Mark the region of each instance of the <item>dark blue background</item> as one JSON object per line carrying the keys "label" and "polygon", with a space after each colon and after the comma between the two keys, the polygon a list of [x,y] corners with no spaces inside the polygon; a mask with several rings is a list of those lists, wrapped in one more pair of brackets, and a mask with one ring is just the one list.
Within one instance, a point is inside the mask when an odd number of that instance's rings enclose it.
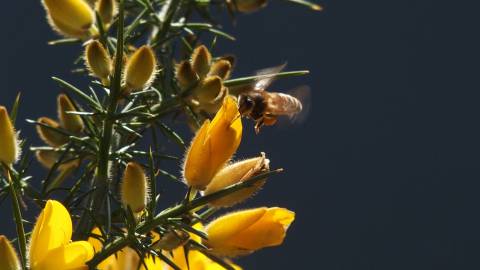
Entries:
{"label": "dark blue background", "polygon": [[[286,173],[272,178],[265,188],[248,206],[279,205],[295,210],[298,216],[282,247],[263,250],[238,262],[249,269],[480,269],[480,195],[480,130],[478,126],[480,93],[479,76],[480,72],[479,5],[477,1],[412,0],[408,1],[364,0],[324,1],[326,11],[317,13],[276,0],[264,11],[239,18],[236,27],[227,26],[227,31],[235,33],[238,41],[234,43],[221,41],[221,51],[235,53],[239,59],[235,75],[248,75],[257,69],[289,61],[289,69],[311,69],[311,76],[278,81],[274,86],[280,90],[308,83],[313,89],[312,111],[307,122],[294,128],[266,128],[259,137],[247,129],[238,157],[245,157],[266,151],[274,166],[287,168]],[[44,20],[44,13],[38,1],[10,1],[2,4],[1,104],[11,104],[18,89],[24,93],[20,119],[55,114],[54,97],[59,91],[49,77],[55,75],[80,81],[69,72],[77,47],[48,47],[45,42],[55,37]],[[13,222],[2,214],[1,229],[13,237]],[[33,127],[21,121],[22,137],[35,138]]]}

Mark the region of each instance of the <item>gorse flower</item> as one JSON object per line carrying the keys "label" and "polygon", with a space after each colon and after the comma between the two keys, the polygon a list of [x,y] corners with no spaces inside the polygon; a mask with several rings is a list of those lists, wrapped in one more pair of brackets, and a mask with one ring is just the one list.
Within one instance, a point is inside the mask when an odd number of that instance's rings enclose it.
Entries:
{"label": "gorse flower", "polygon": [[0,161],[8,165],[12,164],[16,162],[19,156],[20,151],[18,146],[17,135],[14,128],[7,111],[5,107],[0,106],[0,146],[1,144],[0,151]]}
{"label": "gorse flower", "polygon": [[91,7],[83,0],[43,0],[42,2],[47,12],[47,18],[53,29],[65,36],[80,38],[86,38],[90,33],[90,31],[94,22],[94,13]]}
{"label": "gorse flower", "polygon": [[28,253],[30,269],[35,270],[68,269],[87,269],[86,262],[92,258],[95,253],[91,244],[85,241],[79,241],[71,242],[72,230],[72,221],[68,211],[60,202],[53,200],[49,200],[38,218],[31,235],[30,239],[29,254]]}
{"label": "gorse flower", "polygon": [[121,185],[121,198],[125,208],[130,207],[134,214],[139,214],[145,209],[148,198],[148,181],[146,176],[142,168],[138,163],[131,162],[127,164],[125,169]]}
{"label": "gorse flower", "polygon": [[223,256],[233,257],[241,255],[246,255],[262,248],[280,245],[284,239],[288,228],[293,221],[295,216],[293,212],[283,208],[274,207],[270,208],[262,207],[253,209],[240,211],[224,215],[207,225],[205,230],[208,235],[208,240],[203,241],[206,245],[210,247],[214,253]]}
{"label": "gorse flower", "polygon": [[20,263],[18,259],[17,255],[14,249],[11,244],[5,236],[1,235],[0,236],[0,265],[2,270],[20,270]]}
{"label": "gorse flower", "polygon": [[242,123],[235,100],[231,97],[226,97],[221,108],[217,113],[212,121],[206,120],[193,139],[187,152],[183,168],[184,179],[189,186],[202,190],[208,185],[215,175],[230,159],[237,149],[240,143],[242,134]]}
{"label": "gorse flower", "polygon": [[[233,163],[225,167],[218,172],[209,184],[203,193],[205,196],[221,190],[229,186],[246,180],[261,173],[269,170],[269,160],[265,158],[265,154],[262,152],[260,157],[253,158]],[[250,197],[264,185],[266,179],[256,182],[253,186],[238,191],[216,200],[211,201],[210,204],[215,207],[229,207],[241,202]]]}

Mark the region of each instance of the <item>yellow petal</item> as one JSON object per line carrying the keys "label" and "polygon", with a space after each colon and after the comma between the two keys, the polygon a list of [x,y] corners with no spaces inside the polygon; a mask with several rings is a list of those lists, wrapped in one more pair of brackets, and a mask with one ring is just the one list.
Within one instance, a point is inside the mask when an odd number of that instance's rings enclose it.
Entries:
{"label": "yellow petal", "polygon": [[6,108],[0,105],[0,140],[1,144],[0,155],[0,161],[6,164],[10,164],[15,163],[19,156],[19,152],[17,138],[14,128],[7,112]]}
{"label": "yellow petal", "polygon": [[64,246],[68,244],[71,238],[72,232],[72,222],[69,214],[67,210],[60,202],[53,200],[48,200],[45,207],[38,218],[31,235],[29,253],[29,261],[31,266],[34,267],[43,260],[48,253],[53,250]]}
{"label": "yellow petal", "polygon": [[232,97],[226,97],[221,108],[217,113],[211,123],[206,121],[198,131],[192,142],[187,154],[184,165],[184,177],[187,183],[191,186],[198,189],[204,189],[210,182],[216,173],[222,168],[235,152],[240,144],[242,132],[242,125],[236,102]]}
{"label": "yellow petal", "polygon": [[19,270],[20,268],[20,264],[16,253],[14,249],[11,244],[5,236],[1,235],[0,236],[0,265],[2,270]]}
{"label": "yellow petal", "polygon": [[[94,15],[93,11],[90,7],[85,1],[81,0],[43,0],[44,6],[48,14],[51,19],[50,22],[54,24],[52,25],[63,34],[68,36],[74,33],[79,33],[86,32],[92,25],[94,21]],[[63,28],[67,30],[67,32],[62,32]],[[78,37],[76,34],[71,36]]]}
{"label": "yellow petal", "polygon": [[77,241],[57,248],[49,251],[47,257],[31,268],[34,270],[50,270],[54,269],[73,270],[88,269],[86,262],[93,258],[94,252],[92,245],[86,241]]}

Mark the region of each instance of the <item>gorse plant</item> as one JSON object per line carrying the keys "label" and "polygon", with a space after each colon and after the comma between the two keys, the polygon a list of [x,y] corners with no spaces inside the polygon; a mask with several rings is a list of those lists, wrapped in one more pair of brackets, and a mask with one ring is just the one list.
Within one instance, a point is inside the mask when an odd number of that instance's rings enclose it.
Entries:
{"label": "gorse plant", "polygon": [[[17,231],[18,257],[10,241],[0,235],[0,267],[7,270],[16,269],[44,270],[49,269],[242,269],[230,260],[263,248],[280,245],[295,214],[282,207],[262,207],[228,213],[212,220],[218,209],[231,207],[254,195],[273,174],[279,173],[282,169],[271,169],[266,153],[240,161],[231,161],[241,142],[243,130],[242,121],[246,117],[255,120],[257,133],[261,126],[274,124],[278,115],[294,116],[303,109],[300,101],[286,94],[268,93],[265,89],[273,78],[305,75],[307,71],[280,72],[281,68],[269,69],[250,77],[231,79],[235,57],[212,55],[218,38],[234,39],[222,30],[210,10],[214,5],[223,8],[232,15],[256,11],[268,4],[266,0],[43,0],[48,21],[54,30],[65,38],[50,42],[52,46],[75,42],[82,45],[77,62],[83,65],[79,70],[93,78],[87,85],[77,86],[58,78],[53,78],[65,92],[57,96],[57,119],[44,116],[32,121],[45,146],[27,149],[14,127],[20,100],[19,95],[9,112],[0,105],[0,199],[10,197]],[[172,178],[185,187],[186,194],[179,194],[177,203],[160,210],[158,186],[164,178]],[[24,207],[26,202],[33,204],[41,211],[30,233],[25,232]],[[42,181],[27,174],[32,151],[39,163],[48,169],[48,174]],[[177,133],[171,119],[183,120],[195,134],[190,143],[185,143],[183,137]],[[166,171],[161,165],[168,159],[182,167],[181,177]],[[163,152],[167,143],[179,144],[184,158]],[[286,0],[319,10],[319,6],[303,0]],[[204,39],[206,32],[213,42]]]}

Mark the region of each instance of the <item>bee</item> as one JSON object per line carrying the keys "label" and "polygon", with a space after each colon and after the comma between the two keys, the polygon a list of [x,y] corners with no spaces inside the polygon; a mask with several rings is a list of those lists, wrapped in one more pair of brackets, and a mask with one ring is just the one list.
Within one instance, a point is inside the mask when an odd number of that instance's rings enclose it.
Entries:
{"label": "bee", "polygon": [[255,121],[255,131],[258,135],[262,126],[271,126],[275,124],[279,116],[287,116],[291,119],[295,119],[301,112],[305,110],[305,107],[300,100],[302,95],[304,98],[309,95],[310,91],[308,87],[304,86],[295,90],[296,95],[292,95],[285,93],[266,91],[275,78],[275,74],[281,71],[286,65],[284,64],[279,66],[265,69],[258,71],[256,75],[266,75],[252,85],[234,90],[238,95],[239,110],[240,114]]}

